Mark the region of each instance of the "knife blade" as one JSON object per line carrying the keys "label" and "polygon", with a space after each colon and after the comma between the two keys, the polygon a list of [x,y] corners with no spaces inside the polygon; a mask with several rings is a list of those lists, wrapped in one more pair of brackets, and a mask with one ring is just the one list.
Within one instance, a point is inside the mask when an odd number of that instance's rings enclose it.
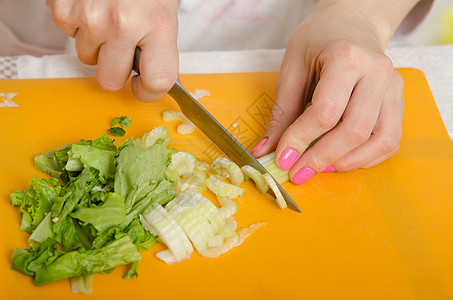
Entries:
{"label": "knife blade", "polygon": [[[250,152],[220,123],[195,99],[188,93],[181,83],[178,79],[168,93],[176,102],[185,116],[195,125],[221,150],[234,162],[241,167],[248,164],[263,174],[268,172]],[[289,208],[301,213],[301,210],[279,183],[273,178],[276,184]],[[139,65],[141,49],[137,46],[133,64],[133,70],[140,74]],[[273,190],[269,189],[269,193],[275,197]]]}

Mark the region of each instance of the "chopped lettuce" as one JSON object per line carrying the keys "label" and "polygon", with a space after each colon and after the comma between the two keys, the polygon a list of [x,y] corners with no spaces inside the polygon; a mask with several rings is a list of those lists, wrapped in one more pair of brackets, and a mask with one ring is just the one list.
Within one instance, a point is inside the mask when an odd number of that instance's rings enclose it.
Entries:
{"label": "chopped lettuce", "polygon": [[[111,122],[111,128],[108,129],[109,134],[113,135],[114,136],[124,136],[125,134],[125,130],[122,128],[125,128],[129,126],[131,124],[132,120],[132,119],[126,116],[121,116],[123,117],[115,117]],[[118,126],[114,126],[118,124],[120,125]]]}
{"label": "chopped lettuce", "polygon": [[166,179],[165,170],[171,161],[171,156],[169,150],[167,149],[163,140],[159,140],[149,148],[143,148],[137,145],[135,141],[129,142],[129,144],[122,149],[119,155],[114,185],[115,192],[119,193],[126,197],[126,211],[129,213],[135,205],[144,199],[158,186],[161,181]]}
{"label": "chopped lettuce", "polygon": [[128,127],[131,124],[132,120],[132,119],[126,116],[121,116],[123,117],[115,117],[111,122],[111,127],[115,126],[115,125],[119,124],[124,128]]}
{"label": "chopped lettuce", "polygon": [[119,226],[127,222],[127,221],[124,203],[125,200],[123,195],[116,193],[109,193],[105,202],[98,206],[94,206],[86,208],[81,208],[71,214],[72,217],[78,219],[84,223],[88,223],[92,225],[97,230],[101,232],[111,227]]}
{"label": "chopped lettuce", "polygon": [[120,136],[120,137],[125,135],[126,132],[125,131],[123,128],[116,126],[114,127],[112,127],[108,129],[109,134],[113,136]]}
{"label": "chopped lettuce", "polygon": [[[26,191],[19,190],[11,194],[11,204],[18,207],[22,219],[20,229],[29,233],[29,249],[16,249],[12,255],[12,268],[33,277],[35,285],[42,285],[54,281],[69,278],[74,292],[90,293],[94,273],[107,273],[117,266],[128,265],[129,269],[122,277],[126,279],[138,276],[138,262],[141,258],[140,251],[145,251],[157,244],[157,237],[170,248],[155,255],[169,264],[189,258],[194,246],[202,256],[215,257],[240,244],[254,229],[236,232],[236,223],[232,217],[237,211],[237,204],[231,199],[241,196],[244,189],[238,186],[244,180],[240,168],[221,157],[213,163],[209,174],[210,165],[198,162],[195,156],[169,148],[170,138],[168,130],[161,125],[139,139],[129,138],[117,148],[112,139],[106,134],[94,140],[82,140],[39,155],[34,160],[37,169],[51,176],[47,179],[32,178]],[[131,119],[126,117],[113,119],[111,131],[129,126]],[[202,196],[207,187],[216,194],[222,207],[218,208],[210,201]],[[226,169],[233,184],[225,183],[224,178],[214,173],[223,174]],[[118,124],[122,127],[113,127]]]}
{"label": "chopped lettuce", "polygon": [[[13,269],[20,271],[35,278],[35,284],[39,285],[70,277],[75,291],[90,292],[91,274],[98,272],[105,273],[118,266],[127,264],[131,266],[123,278],[130,278],[137,275],[138,262],[141,258],[139,251],[145,251],[157,243],[156,237],[143,228],[138,216],[157,203],[162,205],[174,199],[174,182],[164,173],[171,161],[171,154],[163,138],[139,147],[133,138],[126,140],[118,149],[113,142],[106,134],[95,140],[82,140],[77,143],[65,145],[59,148],[37,156],[34,161],[37,169],[50,175],[50,179],[41,179],[34,177],[25,191],[20,190],[11,194],[11,204],[19,207],[22,220],[20,229],[30,233],[28,249],[16,249],[12,256]],[[120,124],[126,128],[130,122],[126,119],[120,119]]]}
{"label": "chopped lettuce", "polygon": [[13,261],[13,269],[19,270],[26,274],[34,276],[36,285],[40,285],[54,281],[79,276],[93,274],[97,272],[105,272],[118,266],[130,263],[142,259],[140,254],[128,235],[123,233],[118,235],[116,239],[112,241],[102,248],[84,251],[69,251],[67,252],[59,251],[56,242],[49,239],[47,243],[42,244],[38,249],[15,250],[12,257]]}

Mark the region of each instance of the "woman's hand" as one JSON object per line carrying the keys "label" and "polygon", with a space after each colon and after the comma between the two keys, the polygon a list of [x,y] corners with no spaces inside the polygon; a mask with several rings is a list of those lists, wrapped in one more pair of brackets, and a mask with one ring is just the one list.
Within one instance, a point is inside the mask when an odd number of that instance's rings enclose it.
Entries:
{"label": "woman's hand", "polygon": [[126,1],[114,0],[46,0],[46,4],[50,8],[55,23],[64,32],[75,39],[76,50],[79,58],[82,62],[91,65],[97,65],[97,81],[104,90],[116,91],[122,88],[130,76],[136,45],[142,49],[140,61],[140,76],[132,77],[131,86],[138,99],[149,102],[159,99],[172,87],[178,76],[177,23],[177,0],[130,0]]}
{"label": "woman's hand", "polygon": [[[321,1],[310,16],[296,30],[289,41],[277,81],[275,104],[265,138],[252,152],[257,158],[275,149],[276,165],[285,170],[290,170],[290,177],[293,183],[302,184],[319,172],[336,170],[342,172],[360,168],[368,168],[385,160],[397,153],[402,133],[402,123],[404,106],[402,78],[393,67],[391,60],[384,53],[385,46],[392,33],[392,26],[387,26],[375,16],[370,19],[358,2],[368,1],[356,1],[356,5],[342,5],[335,1]],[[309,144],[322,135],[315,145],[306,150]]]}

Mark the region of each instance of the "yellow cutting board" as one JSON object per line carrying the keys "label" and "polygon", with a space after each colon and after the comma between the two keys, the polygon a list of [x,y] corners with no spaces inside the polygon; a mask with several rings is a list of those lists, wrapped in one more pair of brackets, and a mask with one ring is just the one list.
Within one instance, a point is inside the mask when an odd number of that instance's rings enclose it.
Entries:
{"label": "yellow cutting board", "polygon": [[[287,183],[283,185],[302,210],[301,214],[288,209],[280,211],[270,196],[259,194],[250,182],[243,183],[244,195],[237,201],[239,211],[236,217],[240,228],[259,221],[266,223],[240,246],[217,258],[204,258],[195,253],[190,260],[174,265],[166,265],[153,255],[164,247],[160,244],[144,254],[139,266],[139,278],[128,280],[120,279],[126,268],[121,267],[107,275],[95,274],[92,295],[72,295],[68,279],[36,288],[31,278],[11,269],[10,257],[14,249],[27,247],[28,234],[20,231],[19,210],[9,204],[9,193],[26,188],[33,176],[46,177],[34,169],[33,160],[35,155],[81,139],[94,139],[104,134],[112,118],[125,115],[134,119],[125,137],[116,139],[118,143],[131,136],[139,137],[157,125],[166,125],[172,133],[172,145],[180,150],[189,151],[208,163],[221,153],[199,132],[184,136],[176,133],[178,122],[162,122],[161,115],[164,110],[177,109],[175,102],[167,96],[152,104],[139,103],[128,88],[116,93],[101,91],[93,78],[38,80],[0,80],[0,299],[291,299],[453,299],[453,148],[423,74],[415,69],[400,69],[406,88],[405,95],[406,105],[403,136],[399,153],[387,161],[373,168],[345,173],[319,174],[301,187]],[[181,75],[181,81],[190,92],[210,94],[198,100],[250,150],[263,136],[274,96],[276,73],[246,73],[240,74]]]}

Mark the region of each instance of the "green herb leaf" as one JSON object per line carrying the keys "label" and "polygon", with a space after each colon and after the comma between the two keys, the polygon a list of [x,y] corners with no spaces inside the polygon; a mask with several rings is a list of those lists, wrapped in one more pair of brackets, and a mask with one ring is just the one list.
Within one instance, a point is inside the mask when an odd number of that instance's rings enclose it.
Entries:
{"label": "green herb leaf", "polygon": [[120,137],[125,135],[125,130],[123,128],[119,127],[113,127],[109,129],[108,130],[109,134],[111,134],[113,136],[120,136]]}
{"label": "green herb leaf", "polygon": [[115,117],[111,122],[111,127],[113,127],[118,124],[120,124],[121,127],[125,128],[129,126],[131,124],[132,120],[132,119],[126,116],[121,116],[123,117]]}

